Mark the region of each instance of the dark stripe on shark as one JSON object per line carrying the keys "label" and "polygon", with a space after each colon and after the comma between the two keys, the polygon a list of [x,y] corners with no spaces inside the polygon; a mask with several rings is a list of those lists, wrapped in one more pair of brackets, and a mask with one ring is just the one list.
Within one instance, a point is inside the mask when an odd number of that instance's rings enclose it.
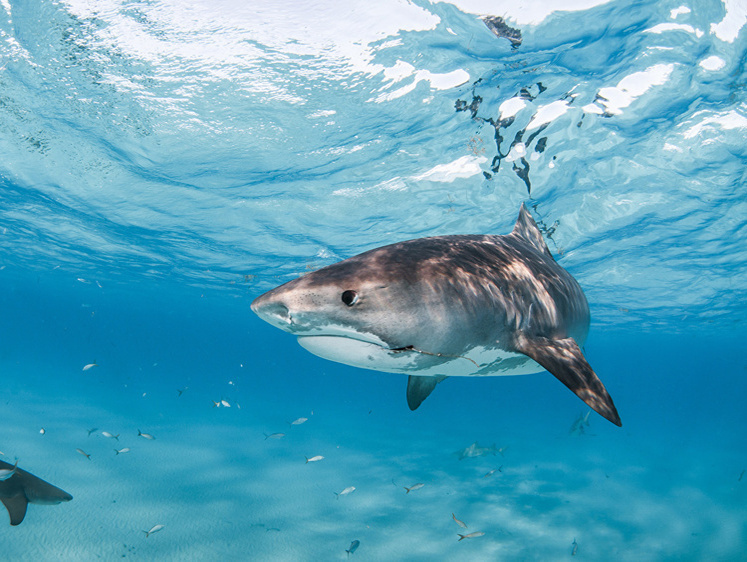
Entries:
{"label": "dark stripe on shark", "polygon": [[570,338],[555,340],[537,336],[529,337],[523,334],[517,334],[514,344],[515,350],[530,357],[551,373],[595,411],[616,425],[621,426],[621,420],[610,396],[602,383],[586,360],[576,342]]}

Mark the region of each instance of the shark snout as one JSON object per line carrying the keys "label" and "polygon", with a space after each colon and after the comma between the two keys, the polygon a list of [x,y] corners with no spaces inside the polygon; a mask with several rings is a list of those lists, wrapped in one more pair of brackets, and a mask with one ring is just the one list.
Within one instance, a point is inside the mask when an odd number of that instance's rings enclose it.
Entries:
{"label": "shark snout", "polygon": [[263,320],[279,328],[287,331],[292,323],[291,313],[288,307],[281,301],[272,298],[268,298],[268,295],[262,295],[253,301],[251,305],[251,310]]}

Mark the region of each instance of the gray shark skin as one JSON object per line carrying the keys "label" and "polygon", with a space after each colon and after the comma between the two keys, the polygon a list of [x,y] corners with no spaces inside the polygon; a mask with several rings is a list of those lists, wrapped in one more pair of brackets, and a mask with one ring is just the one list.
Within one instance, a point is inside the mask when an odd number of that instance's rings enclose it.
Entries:
{"label": "gray shark skin", "polygon": [[[28,472],[17,467],[16,472],[8,479],[0,482],[0,500],[8,511],[10,518],[10,524],[14,526],[18,525],[25,519],[28,503],[51,505],[72,500],[71,495]],[[12,469],[13,465],[0,461],[0,469]]]}
{"label": "gray shark skin", "polygon": [[555,262],[533,218],[522,203],[515,229],[508,235],[449,235],[410,240],[374,249],[292,280],[256,298],[250,307],[261,319],[297,337],[300,345],[319,357],[367,369],[408,374],[407,398],[409,407],[414,411],[443,379],[449,376],[515,375],[549,371],[599,414],[618,426],[622,422],[606,389],[584,357],[581,348],[589,329],[589,309],[584,293],[573,277]]}

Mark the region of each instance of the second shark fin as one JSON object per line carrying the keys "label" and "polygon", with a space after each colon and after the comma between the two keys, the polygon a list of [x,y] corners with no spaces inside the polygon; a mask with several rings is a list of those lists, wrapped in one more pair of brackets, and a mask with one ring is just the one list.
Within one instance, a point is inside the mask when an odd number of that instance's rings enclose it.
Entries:
{"label": "second shark fin", "polygon": [[598,413],[616,425],[621,426],[621,420],[610,396],[602,383],[586,360],[579,346],[572,338],[568,338],[556,340],[537,336],[526,336],[520,333],[514,343],[515,350],[529,357],[538,363],[570,389],[590,407]]}
{"label": "second shark fin", "polygon": [[413,411],[417,409],[420,405],[432,392],[438,383],[447,378],[446,376],[421,376],[411,375],[408,377],[407,392],[407,401],[409,408]]}
{"label": "second shark fin", "polygon": [[0,499],[5,506],[10,516],[10,524],[14,526],[20,524],[24,519],[26,514],[28,502],[24,494],[20,493],[12,497]]}

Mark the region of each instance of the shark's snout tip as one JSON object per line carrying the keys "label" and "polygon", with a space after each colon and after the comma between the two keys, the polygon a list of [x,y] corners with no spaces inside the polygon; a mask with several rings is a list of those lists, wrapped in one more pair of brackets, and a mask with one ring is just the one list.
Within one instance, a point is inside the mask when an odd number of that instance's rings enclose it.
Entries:
{"label": "shark's snout tip", "polygon": [[262,295],[254,300],[251,305],[251,310],[263,320],[281,329],[284,329],[291,324],[291,316],[289,308],[281,302],[275,299],[267,298],[267,295]]}

